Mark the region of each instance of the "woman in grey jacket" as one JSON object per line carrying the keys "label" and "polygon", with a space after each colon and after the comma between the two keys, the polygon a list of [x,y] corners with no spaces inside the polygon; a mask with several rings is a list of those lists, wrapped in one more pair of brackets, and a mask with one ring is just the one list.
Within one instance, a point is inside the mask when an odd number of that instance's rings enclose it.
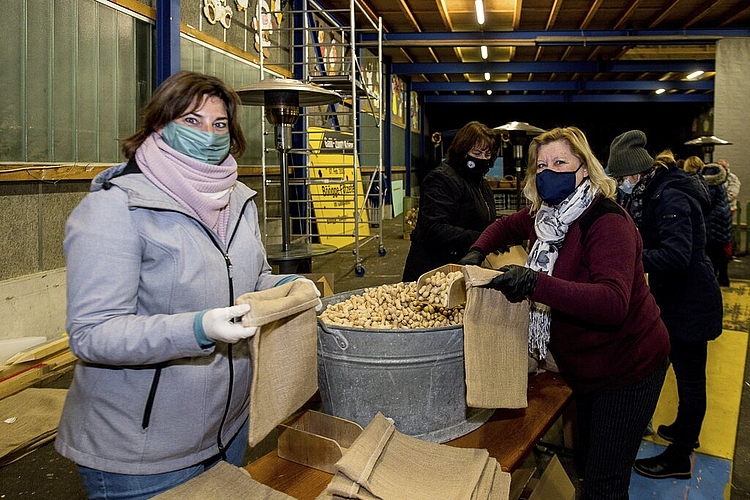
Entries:
{"label": "woman in grey jacket", "polygon": [[240,101],[235,92],[216,77],[182,71],[164,81],[145,108],[142,129],[123,141],[123,151],[129,162],[105,170],[92,181],[91,191],[71,214],[66,226],[64,247],[67,263],[67,327],[72,352],[79,357],[56,438],[56,450],[78,464],[89,498],[148,498],[188,480],[223,459],[241,466],[246,446],[251,366],[248,340],[257,331],[233,321],[247,312],[248,305],[234,306],[235,298],[246,292],[270,288],[296,277],[272,275],[261,240],[254,191],[237,181],[237,164],[232,155],[242,155],[246,144],[237,117]]}

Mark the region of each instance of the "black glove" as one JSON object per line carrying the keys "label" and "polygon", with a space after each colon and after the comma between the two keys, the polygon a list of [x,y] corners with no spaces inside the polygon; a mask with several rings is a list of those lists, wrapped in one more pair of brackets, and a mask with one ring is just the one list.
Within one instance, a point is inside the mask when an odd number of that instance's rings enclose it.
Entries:
{"label": "black glove", "polygon": [[534,291],[538,278],[539,273],[529,268],[516,265],[507,265],[498,269],[504,274],[497,276],[490,281],[485,287],[495,289],[501,291],[510,302],[517,303],[529,297]]}
{"label": "black glove", "polygon": [[506,245],[503,245],[493,251],[493,254],[498,255],[502,253],[506,253],[510,251],[510,247]]}
{"label": "black glove", "polygon": [[458,261],[458,265],[470,265],[481,266],[485,258],[485,254],[477,248],[472,248],[465,256]]}

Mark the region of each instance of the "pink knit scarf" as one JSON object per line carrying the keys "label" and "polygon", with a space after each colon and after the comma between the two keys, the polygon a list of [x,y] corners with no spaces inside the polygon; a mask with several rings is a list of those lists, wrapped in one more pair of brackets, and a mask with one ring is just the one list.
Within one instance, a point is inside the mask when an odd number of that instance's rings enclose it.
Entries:
{"label": "pink knit scarf", "polygon": [[[153,132],[139,147],[136,151],[135,157],[140,169],[146,177],[180,204],[190,213],[198,218],[207,226],[219,235],[222,240],[226,243],[228,216],[227,211],[231,190],[237,180],[237,163],[230,154],[220,165],[207,164],[193,159],[173,149],[165,143],[159,134]],[[227,191],[219,198],[211,198],[211,194],[221,193]]]}

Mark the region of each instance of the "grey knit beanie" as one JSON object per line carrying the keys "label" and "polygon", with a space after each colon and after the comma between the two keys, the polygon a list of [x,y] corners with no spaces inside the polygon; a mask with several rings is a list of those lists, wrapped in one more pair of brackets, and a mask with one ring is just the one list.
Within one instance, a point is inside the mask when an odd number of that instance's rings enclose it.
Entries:
{"label": "grey knit beanie", "polygon": [[616,137],[611,144],[607,168],[611,177],[618,178],[643,172],[649,170],[653,165],[653,159],[648,153],[645,148],[647,140],[645,133],[639,130],[631,130]]}

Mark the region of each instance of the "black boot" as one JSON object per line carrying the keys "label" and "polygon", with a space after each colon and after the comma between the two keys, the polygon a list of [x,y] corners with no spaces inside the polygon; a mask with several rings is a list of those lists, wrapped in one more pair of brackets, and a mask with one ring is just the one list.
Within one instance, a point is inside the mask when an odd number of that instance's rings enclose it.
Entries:
{"label": "black boot", "polygon": [[[662,425],[658,426],[657,433],[659,437],[670,443],[674,443],[676,433],[674,428],[675,424],[668,425],[670,426]],[[700,447],[699,441],[695,441],[694,443],[693,450]]]}
{"label": "black boot", "polygon": [[663,453],[654,457],[636,460],[633,467],[636,472],[647,477],[659,479],[663,478],[690,479],[692,471],[692,462],[690,453],[686,454],[676,451],[673,446],[669,446]]}

